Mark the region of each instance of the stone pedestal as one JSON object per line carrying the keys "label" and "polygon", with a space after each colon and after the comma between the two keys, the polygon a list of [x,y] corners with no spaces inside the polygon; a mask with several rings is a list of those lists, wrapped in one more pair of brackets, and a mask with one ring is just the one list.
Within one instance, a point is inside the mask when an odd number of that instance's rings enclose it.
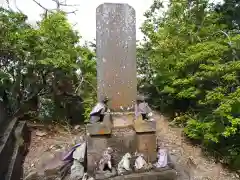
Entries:
{"label": "stone pedestal", "polygon": [[104,116],[104,119],[102,123],[89,124],[86,126],[87,136],[87,170],[89,174],[93,175],[97,166],[97,164],[101,158],[103,152],[108,147],[108,142],[111,137],[112,131],[112,119],[110,114],[108,114]]}
{"label": "stone pedestal", "polygon": [[114,150],[113,155],[113,166],[116,168],[121,159],[124,154],[128,152],[132,154],[134,154],[136,150],[136,134],[134,130],[132,129],[125,129],[121,128],[121,130],[115,129],[110,133],[108,134],[96,134],[92,135],[89,133],[87,137],[87,170],[90,175],[94,175],[97,167],[97,164],[101,158],[103,151],[107,149],[106,148],[110,147]]}
{"label": "stone pedestal", "polygon": [[152,163],[157,160],[157,156],[156,147],[157,149],[156,142],[156,122],[154,121],[144,121],[140,119],[137,119],[134,124],[134,128],[136,132],[136,136],[137,150],[138,152],[143,153],[146,160],[147,161],[151,163]]}
{"label": "stone pedestal", "polygon": [[111,134],[106,134],[102,135],[103,134],[99,135],[93,135],[95,136],[88,135],[87,138],[87,170],[88,172],[91,176],[95,174],[96,169],[101,158],[103,152],[108,146],[108,142],[111,137]]}

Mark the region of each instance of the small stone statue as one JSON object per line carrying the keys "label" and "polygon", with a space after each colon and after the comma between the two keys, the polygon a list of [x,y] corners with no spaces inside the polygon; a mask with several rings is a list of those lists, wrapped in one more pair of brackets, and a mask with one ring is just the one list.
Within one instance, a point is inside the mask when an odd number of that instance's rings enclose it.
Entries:
{"label": "small stone statue", "polygon": [[147,102],[145,102],[145,100],[143,96],[139,96],[136,100],[135,109],[134,107],[135,111],[135,119],[138,119],[139,116],[142,116],[142,120],[151,120],[151,121],[154,119],[149,119],[153,114],[152,115],[152,111]]}
{"label": "small stone statue", "polygon": [[134,154],[138,157],[136,158],[134,166],[136,170],[140,170],[144,168],[144,170],[147,166],[147,163],[144,158],[144,155],[140,153],[138,153]]}
{"label": "small stone statue", "polygon": [[113,149],[110,147],[108,147],[103,153],[98,165],[98,171],[96,173],[96,179],[104,179],[109,178],[116,175],[116,170],[112,165],[112,157]]}
{"label": "small stone statue", "polygon": [[112,156],[111,154],[113,153],[113,149],[110,147],[109,147],[103,152],[102,157],[99,162],[99,171],[104,171],[106,169],[111,171],[112,169]]}
{"label": "small stone statue", "polygon": [[119,175],[123,174],[124,173],[132,170],[130,167],[130,161],[131,157],[132,157],[130,153],[126,153],[122,158],[118,165],[118,166],[117,170]]}
{"label": "small stone statue", "polygon": [[102,122],[104,118],[104,114],[107,112],[109,112],[109,110],[107,106],[107,104],[109,100],[107,97],[104,97],[102,100],[95,105],[90,113],[90,123]]}
{"label": "small stone statue", "polygon": [[167,149],[163,149],[159,147],[158,150],[157,158],[157,162],[154,164],[155,168],[163,168],[167,166],[168,164],[168,158]]}

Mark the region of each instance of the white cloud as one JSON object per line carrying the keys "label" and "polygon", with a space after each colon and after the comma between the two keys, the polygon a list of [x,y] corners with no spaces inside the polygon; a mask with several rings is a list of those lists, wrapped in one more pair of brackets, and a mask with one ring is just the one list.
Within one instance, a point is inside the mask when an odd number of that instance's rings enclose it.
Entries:
{"label": "white cloud", "polygon": [[[67,0],[68,4],[79,4],[78,8],[77,6],[78,11],[75,16],[74,14],[69,14],[69,19],[71,23],[76,24],[75,29],[79,31],[84,40],[86,40],[90,41],[94,39],[96,35],[96,9],[100,4],[107,3],[127,3],[133,7],[135,9],[136,13],[137,40],[141,40],[143,36],[139,29],[144,20],[143,14],[151,5],[153,1],[154,0],[107,0],[109,1],[103,0]],[[33,2],[33,0],[16,0],[18,8],[22,10],[26,15],[28,15],[30,23],[31,22],[35,22],[36,20],[40,20],[40,15],[43,11],[40,7]],[[36,0],[39,2],[44,6],[50,8],[54,8],[55,3],[54,5],[53,1],[49,0]],[[4,4],[5,0],[0,0],[0,5]],[[69,7],[66,10],[70,11],[74,9]],[[15,6],[12,3],[11,7]]]}

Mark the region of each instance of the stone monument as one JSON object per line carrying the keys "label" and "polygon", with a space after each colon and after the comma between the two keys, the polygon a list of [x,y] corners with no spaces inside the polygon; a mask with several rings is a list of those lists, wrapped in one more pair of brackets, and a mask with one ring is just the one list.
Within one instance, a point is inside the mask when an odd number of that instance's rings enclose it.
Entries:
{"label": "stone monument", "polygon": [[[140,177],[151,177],[151,179],[160,179],[173,180],[173,178],[163,178],[162,173],[153,172],[153,176],[148,173],[137,175],[136,171],[134,176],[130,174],[126,177],[118,176],[126,172],[132,172],[130,167],[130,159],[133,160],[132,155],[137,151],[145,157],[147,162],[152,162],[157,159],[156,144],[156,126],[154,122],[144,122],[136,120],[137,123],[133,123],[133,109],[137,95],[136,60],[136,43],[135,10],[127,4],[121,4],[105,3],[97,7],[96,14],[96,22],[97,30],[96,34],[97,48],[97,68],[98,90],[98,97],[99,101],[104,96],[110,98],[109,107],[112,111],[109,118],[104,119],[102,123],[98,124],[92,124],[87,127],[87,170],[88,174],[95,176],[96,179],[106,179],[111,176],[109,179],[143,179]],[[114,151],[111,153],[112,161],[111,166],[117,168],[117,177],[113,177],[116,174],[108,170],[103,170],[97,166],[103,162],[104,152],[110,147]],[[130,121],[132,118],[132,123],[124,123]],[[126,126],[131,126],[131,128],[126,128]],[[125,162],[129,162],[127,167]],[[112,124],[107,122],[113,122],[113,126]],[[106,120],[111,118],[111,121]]]}
{"label": "stone monument", "polygon": [[109,107],[115,111],[123,109],[129,110],[132,105],[133,105],[136,98],[137,90],[136,67],[136,24],[135,11],[132,7],[127,4],[105,3],[97,7],[96,14],[96,27],[97,63],[98,94],[98,100],[103,96],[108,96],[111,100]]}

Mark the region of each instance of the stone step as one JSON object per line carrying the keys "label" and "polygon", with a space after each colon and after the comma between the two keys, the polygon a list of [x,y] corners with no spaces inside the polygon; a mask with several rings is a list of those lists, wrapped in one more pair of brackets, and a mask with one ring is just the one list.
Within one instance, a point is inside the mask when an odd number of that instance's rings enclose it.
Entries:
{"label": "stone step", "polygon": [[124,180],[122,179],[129,180],[176,180],[177,178],[177,174],[175,170],[165,170],[160,172],[154,171],[139,173],[135,173],[127,175],[112,177],[114,178],[110,178],[107,180]]}
{"label": "stone step", "polygon": [[[14,129],[16,128],[17,124],[17,119],[13,119],[5,126],[5,130],[3,129],[2,129],[0,137],[0,158],[1,162],[0,171],[0,179],[4,179],[4,173],[5,175],[8,169],[8,166],[11,160],[11,157],[13,153],[14,147]],[[4,161],[4,165],[3,163]]]}
{"label": "stone step", "polygon": [[8,170],[5,176],[4,180],[18,180],[22,179],[23,175],[23,168],[22,166],[26,149],[26,147],[25,142],[28,141],[27,130],[27,126],[25,121],[22,121],[18,123],[16,128],[14,131],[15,135],[20,136],[16,138],[14,138],[14,147],[13,154],[12,154],[8,168]]}

